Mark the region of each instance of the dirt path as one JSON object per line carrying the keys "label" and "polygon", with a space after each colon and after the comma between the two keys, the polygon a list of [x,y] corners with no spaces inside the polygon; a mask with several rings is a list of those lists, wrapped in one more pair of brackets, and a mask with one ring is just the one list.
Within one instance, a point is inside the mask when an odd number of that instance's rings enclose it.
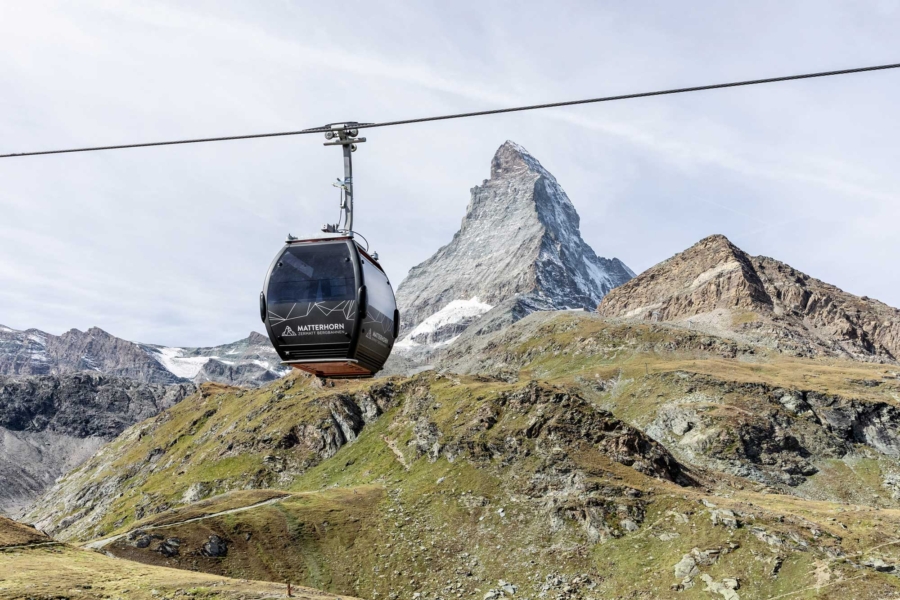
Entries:
{"label": "dirt path", "polygon": [[[830,564],[839,560],[846,560],[842,557],[833,557],[823,561],[818,561],[814,573],[817,579],[816,585],[796,590],[768,598],[765,600],[775,600],[798,594],[802,592],[813,590],[817,592],[822,589],[865,577],[870,573],[865,573],[861,575],[847,579],[830,581],[830,571],[826,569]],[[882,543],[859,551],[853,555],[857,557],[862,557],[867,553],[888,546],[900,543],[899,539]]]}
{"label": "dirt path", "polygon": [[65,545],[65,542],[51,541],[46,542],[40,542],[7,546],[0,547],[0,552],[11,550],[21,549],[25,549],[44,546],[59,545]]}
{"label": "dirt path", "polygon": [[392,451],[395,455],[405,470],[409,471],[410,467],[406,461],[405,457],[402,452],[398,447],[396,441],[382,435],[381,438]]}
{"label": "dirt path", "polygon": [[[281,496],[242,507],[235,508],[175,522],[158,525],[153,525],[135,528],[143,531],[154,530],[186,524],[226,515],[238,513],[252,509],[281,502],[291,496]],[[124,533],[109,537],[91,541],[80,545],[81,548],[86,549],[100,550],[109,544],[119,540],[130,534],[134,530],[130,530]]]}

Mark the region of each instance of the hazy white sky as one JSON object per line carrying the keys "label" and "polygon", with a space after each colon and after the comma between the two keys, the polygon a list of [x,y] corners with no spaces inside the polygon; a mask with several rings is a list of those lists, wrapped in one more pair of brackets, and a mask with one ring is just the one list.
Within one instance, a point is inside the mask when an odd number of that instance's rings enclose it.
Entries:
{"label": "hazy white sky", "polygon": [[[6,2],[0,3],[0,152],[305,128],[339,120],[375,121],[900,61],[900,2],[838,2],[362,2]],[[449,241],[463,215],[471,187],[488,176],[491,154],[507,138],[524,145],[557,177],[581,214],[583,235],[600,255],[620,258],[638,273],[712,233],[723,233],[749,253],[770,255],[848,291],[900,306],[900,282],[895,265],[900,248],[900,119],[897,115],[900,71],[368,131],[356,158],[357,226],[379,251],[395,286],[413,266]],[[174,345],[208,345],[228,342],[259,329],[257,299],[266,269],[287,233],[311,232],[337,216],[337,192],[330,183],[341,174],[340,150],[322,147],[318,135],[295,138],[0,160],[0,323],[19,329],[34,327],[54,333],[96,325],[126,339]]]}

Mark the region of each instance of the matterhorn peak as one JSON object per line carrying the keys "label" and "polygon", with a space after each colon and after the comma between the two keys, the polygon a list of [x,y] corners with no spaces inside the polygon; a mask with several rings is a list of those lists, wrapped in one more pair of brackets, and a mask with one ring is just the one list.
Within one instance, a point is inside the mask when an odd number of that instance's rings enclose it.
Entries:
{"label": "matterhorn peak", "polygon": [[526,149],[513,141],[508,140],[498,148],[491,162],[491,180],[519,174],[523,171],[530,170],[552,177],[534,156],[529,153]]}
{"label": "matterhorn peak", "polygon": [[516,319],[535,309],[592,308],[611,289],[635,276],[620,260],[598,257],[580,236],[578,213],[558,182],[532,154],[514,142],[506,141],[495,153],[491,162],[491,178],[471,189],[471,199],[459,230],[449,243],[424,262],[413,268],[397,290],[403,333],[416,332],[398,346],[402,349],[424,339],[430,345],[446,343],[490,310],[513,310]]}

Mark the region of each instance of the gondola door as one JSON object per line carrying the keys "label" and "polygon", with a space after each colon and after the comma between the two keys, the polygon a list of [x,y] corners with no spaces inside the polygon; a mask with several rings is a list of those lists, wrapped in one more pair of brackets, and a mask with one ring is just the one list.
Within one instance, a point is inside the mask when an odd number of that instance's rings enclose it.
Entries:
{"label": "gondola door", "polygon": [[355,354],[360,363],[376,371],[380,370],[390,353],[396,338],[396,328],[397,314],[395,298],[387,276],[377,264],[365,252],[359,250],[359,261],[365,287],[365,304],[357,348]]}

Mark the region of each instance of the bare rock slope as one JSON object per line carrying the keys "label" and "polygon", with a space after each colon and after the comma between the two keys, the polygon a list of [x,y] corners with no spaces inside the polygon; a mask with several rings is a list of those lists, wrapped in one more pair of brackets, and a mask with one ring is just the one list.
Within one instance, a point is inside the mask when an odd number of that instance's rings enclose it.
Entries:
{"label": "bare rock slope", "polygon": [[0,498],[0,512],[18,516],[34,498],[55,482],[56,478],[88,459],[105,443],[118,435],[127,427],[175,404],[196,389],[192,384],[165,385],[140,383],[130,379],[109,377],[93,373],[79,373],[60,376],[47,375],[20,378],[0,377]]}
{"label": "bare rock slope", "polygon": [[602,316],[654,322],[676,322],[722,335],[737,336],[747,341],[764,344],[799,356],[837,356],[877,362],[896,362],[900,356],[900,311],[876,300],[852,295],[771,258],[750,256],[729,242],[723,235],[713,235],[702,240],[690,248],[653,267],[607,295],[600,303],[597,310]]}

